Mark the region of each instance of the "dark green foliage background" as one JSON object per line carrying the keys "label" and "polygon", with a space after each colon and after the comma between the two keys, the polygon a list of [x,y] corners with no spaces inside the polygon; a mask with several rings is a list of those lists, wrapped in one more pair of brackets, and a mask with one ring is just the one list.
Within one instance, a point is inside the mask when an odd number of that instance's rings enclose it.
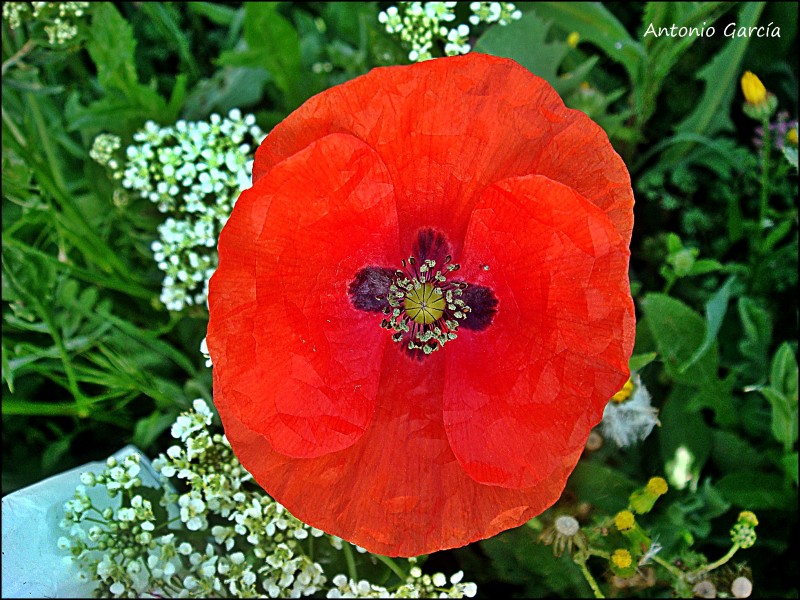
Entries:
{"label": "dark green foliage background", "polygon": [[[677,448],[686,447],[693,453],[692,482],[683,490],[672,488],[646,521],[670,557],[701,551],[713,560],[729,548],[728,531],[740,509],[755,510],[760,521],[757,546],[736,556],[751,568],[757,596],[797,597],[797,239],[797,173],[779,151],[772,151],[765,178],[754,142],[756,123],[743,115],[739,78],[748,69],[756,72],[792,120],[798,115],[797,12],[796,3],[543,3],[521,5],[523,18],[507,27],[476,28],[475,50],[513,58],[552,83],[570,106],[583,110],[603,126],[630,168],[636,199],[631,276],[638,317],[636,355],[643,364],[640,373],[660,411],[661,427],[640,446],[619,451],[610,443],[582,460],[559,504],[535,522],[470,547],[431,556],[431,567],[463,571],[479,585],[479,594],[524,597],[587,595],[590,591],[574,563],[537,543],[539,531],[557,511],[601,515],[625,508],[628,493],[652,476],[668,474]],[[194,120],[237,108],[254,113],[265,132],[312,95],[382,65],[407,63],[407,50],[379,24],[377,3],[98,3],[81,25],[76,42],[58,50],[41,43],[25,51],[27,39],[45,39],[35,23],[16,31],[3,29],[3,231],[2,256],[3,494],[86,461],[101,459],[131,441],[152,456],[166,447],[170,423],[199,396],[211,400],[211,377],[198,350],[208,319],[203,309],[171,314],[158,302],[161,278],[149,249],[162,215],[145,199],[118,206],[111,201],[115,184],[87,154],[97,133],[112,132],[127,142],[147,119],[167,126],[179,118]],[[716,24],[715,37],[643,37],[648,24]],[[724,37],[724,26],[732,24],[780,26],[780,37]],[[582,41],[574,50],[564,40],[574,30]],[[602,581],[605,565],[590,563]],[[328,70],[314,71],[315,63],[330,63]]]}

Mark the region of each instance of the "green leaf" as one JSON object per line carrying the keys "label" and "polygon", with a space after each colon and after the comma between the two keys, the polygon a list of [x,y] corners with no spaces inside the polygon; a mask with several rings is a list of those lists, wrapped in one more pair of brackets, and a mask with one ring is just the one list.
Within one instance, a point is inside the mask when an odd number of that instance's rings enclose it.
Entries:
{"label": "green leaf", "polygon": [[520,597],[536,598],[554,594],[564,597],[587,597],[590,591],[578,568],[566,554],[558,558],[554,557],[552,548],[537,542],[535,535],[529,528],[522,527],[505,533],[481,542],[481,548],[491,562],[493,579],[522,586]]}
{"label": "green leaf", "polygon": [[711,532],[711,520],[724,514],[730,508],[730,504],[711,484],[710,480],[706,478],[696,491],[683,495],[668,507],[666,516],[672,525],[672,531],[668,532],[668,538],[664,540],[668,545],[670,541],[674,544],[682,537],[681,533],[687,529],[695,536],[701,538],[707,538]]}
{"label": "green leaf", "polygon": [[786,490],[782,476],[775,474],[748,470],[733,473],[726,475],[719,480],[715,487],[724,497],[737,507],[749,510],[764,510],[796,508],[797,500],[796,491]]}
{"label": "green leaf", "polygon": [[245,16],[244,37],[249,48],[243,52],[231,51],[223,53],[218,62],[223,65],[266,69],[270,73],[275,84],[283,94],[282,103],[288,109],[294,109],[314,92],[309,83],[310,78],[302,63],[300,38],[290,22],[280,15],[277,3],[267,3],[251,2],[245,4]]}
{"label": "green leaf", "polygon": [[[697,73],[697,78],[706,82],[702,97],[695,104],[695,109],[675,127],[675,132],[689,132],[709,136],[724,131],[732,131],[734,127],[730,117],[730,106],[736,92],[738,80],[741,75],[741,64],[750,40],[749,36],[732,38],[718,54],[704,67]],[[749,2],[743,4],[736,20],[737,26],[755,26],[766,3],[763,2]],[[685,154],[687,148],[683,147],[679,153]]]}
{"label": "green leaf", "polygon": [[715,382],[717,378],[716,373],[718,358],[716,343],[712,343],[711,347],[687,369],[682,370],[682,366],[689,361],[702,345],[706,335],[706,326],[703,318],[685,304],[664,294],[651,293],[644,297],[641,305],[647,320],[647,324],[655,340],[658,352],[662,358],[666,371],[675,381],[695,386]]}
{"label": "green leaf", "polygon": [[6,383],[12,395],[14,392],[14,382],[13,380],[14,376],[9,360],[8,355],[8,351],[5,345],[2,345],[2,378]]}
{"label": "green leaf", "polygon": [[[667,400],[663,405],[659,415],[661,426],[658,430],[661,454],[669,480],[680,489],[681,484],[685,485],[687,480],[677,480],[683,477],[686,470],[685,476],[695,478],[699,475],[711,452],[711,432],[702,415],[693,408],[688,401],[692,390],[685,386],[678,385],[674,387]],[[691,464],[687,465],[687,469],[681,468],[680,476],[676,475],[676,458],[681,448],[688,450],[691,456]]]}
{"label": "green leaf", "polygon": [[139,420],[136,424],[133,434],[132,443],[143,450],[149,448],[155,441],[159,435],[172,425],[179,411],[167,412],[166,413],[156,410],[147,417]]}
{"label": "green leaf", "polygon": [[785,341],[778,349],[773,357],[770,375],[770,383],[771,387],[790,397],[798,398],[798,364],[790,345]]}
{"label": "green leaf", "polygon": [[768,359],[768,351],[772,335],[772,320],[770,314],[753,300],[747,297],[741,297],[737,307],[744,331],[744,337],[739,343],[740,352],[749,361],[749,368],[747,372],[750,380],[757,384],[766,380]]}
{"label": "green leaf", "polygon": [[580,460],[568,481],[568,487],[575,492],[578,498],[588,501],[602,510],[613,513],[623,509],[628,505],[629,496],[638,485],[619,471],[606,466],[596,461]]}
{"label": "green leaf", "polygon": [[476,42],[475,51],[512,59],[552,85],[561,96],[566,95],[578,87],[596,61],[596,57],[585,62],[567,77],[558,76],[559,67],[571,49],[565,42],[557,41],[547,42],[550,23],[542,19],[534,12],[527,12],[521,19],[506,26],[489,28],[483,36]]}
{"label": "green leaf", "polygon": [[650,353],[636,354],[632,355],[629,361],[629,368],[631,372],[636,372],[640,370],[647,365],[654,361],[658,356],[656,352],[648,352]]}
{"label": "green leaf", "polygon": [[116,89],[131,93],[139,85],[135,64],[135,51],[136,43],[131,27],[111,2],[103,2],[94,7],[89,41],[86,48],[97,68],[98,81],[104,89]]}
{"label": "green leaf", "polygon": [[190,11],[207,18],[217,25],[228,26],[232,23],[236,14],[236,9],[210,2],[188,2],[187,4]]}
{"label": "green leaf", "polygon": [[643,47],[631,37],[625,28],[608,9],[598,2],[539,2],[532,6],[532,10],[541,17],[553,21],[565,31],[579,33],[581,41],[589,42],[597,46],[613,60],[620,63],[627,71],[632,82],[637,80],[639,71],[646,59]]}
{"label": "green leaf", "polygon": [[767,457],[743,438],[732,432],[719,429],[712,430],[713,439],[712,458],[715,465],[722,471],[727,473],[744,469],[760,470],[769,463]]}
{"label": "green leaf", "polygon": [[[228,113],[230,109],[255,104],[261,100],[265,84],[270,80],[270,74],[262,68],[258,69],[228,66],[218,70],[211,78],[200,81],[193,89],[186,100],[184,109],[186,119],[200,119],[212,112]],[[286,115],[281,113],[281,120]]]}
{"label": "green leaf", "polygon": [[[735,277],[730,277],[723,285],[709,300],[706,304],[705,310],[706,318],[706,334],[702,344],[701,344],[685,364],[681,365],[680,372],[684,373],[694,364],[708,351],[716,340],[717,335],[721,326],[726,313],[732,287],[735,281]],[[699,263],[704,261],[696,261]]]}
{"label": "green leaf", "polygon": [[181,62],[181,70],[188,70],[194,80],[199,74],[199,68],[191,50],[189,41],[176,20],[177,12],[175,8],[166,3],[156,2],[145,2],[140,4],[140,8],[148,18],[150,26],[161,34],[161,43],[173,45],[177,51]]}
{"label": "green leaf", "polygon": [[788,233],[792,231],[794,224],[792,220],[784,220],[777,225],[774,229],[772,229],[765,239],[761,251],[764,253],[768,252],[784,238]]}
{"label": "green leaf", "polygon": [[771,428],[773,435],[777,441],[783,444],[785,453],[790,452],[798,437],[798,366],[797,361],[788,343],[783,343],[773,357],[770,375],[770,386],[766,388],[761,388],[760,391],[770,403],[772,411]]}
{"label": "green leaf", "polygon": [[705,408],[711,409],[714,413],[716,424],[726,428],[731,428],[739,422],[733,391],[736,381],[736,374],[732,373],[728,377],[700,388],[695,394],[691,396],[687,404],[689,410],[698,411]]}
{"label": "green leaf", "polygon": [[786,452],[790,451],[798,436],[798,411],[797,396],[793,399],[786,396],[771,388],[763,388],[760,391],[769,402],[772,410],[771,429],[773,435],[776,440],[784,445]]}
{"label": "green leaf", "polygon": [[794,452],[783,456],[782,463],[786,473],[794,483],[798,487],[798,453]]}
{"label": "green leaf", "polygon": [[720,270],[723,266],[721,263],[713,259],[700,259],[695,261],[688,273],[689,276],[694,276],[716,271]]}

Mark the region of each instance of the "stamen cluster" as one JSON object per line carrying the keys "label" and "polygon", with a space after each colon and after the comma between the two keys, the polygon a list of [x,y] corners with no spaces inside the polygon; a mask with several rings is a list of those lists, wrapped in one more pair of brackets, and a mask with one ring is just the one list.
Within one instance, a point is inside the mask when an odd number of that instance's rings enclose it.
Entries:
{"label": "stamen cluster", "polygon": [[468,284],[462,282],[448,281],[446,274],[459,270],[459,265],[451,262],[449,254],[444,260],[442,268],[436,269],[436,260],[428,259],[418,262],[413,256],[401,262],[403,268],[396,271],[386,299],[389,305],[383,311],[387,318],[382,320],[381,327],[397,332],[392,337],[395,342],[407,341],[407,350],[412,351],[419,350],[428,355],[437,350],[449,341],[456,339],[460,321],[465,320],[470,310],[461,297]]}

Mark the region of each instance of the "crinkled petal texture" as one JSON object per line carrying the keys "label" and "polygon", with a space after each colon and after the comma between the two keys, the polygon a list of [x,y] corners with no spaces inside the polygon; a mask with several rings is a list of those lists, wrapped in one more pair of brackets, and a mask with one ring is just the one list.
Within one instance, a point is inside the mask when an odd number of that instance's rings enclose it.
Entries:
{"label": "crinkled petal texture", "polygon": [[[310,99],[266,137],[256,156],[253,187],[242,194],[219,240],[220,263],[210,285],[208,346],[214,363],[214,395],[227,435],[243,465],[273,497],[303,521],[382,555],[410,556],[463,545],[525,522],[557,501],[606,402],[626,382],[634,332],[634,315],[627,276],[633,200],[627,171],[600,128],[581,113],[567,109],[549,85],[510,60],[475,54],[377,70]],[[492,323],[479,330],[459,329],[458,338],[420,361],[409,355],[379,326],[381,315],[356,309],[348,297],[348,283],[364,267],[397,268],[423,227],[443,232],[461,269],[458,279],[490,289],[499,303]]]}
{"label": "crinkled petal texture", "polygon": [[316,141],[283,163],[241,196],[221,236],[219,250],[223,263],[211,282],[213,316],[207,334],[219,362],[215,368],[215,394],[246,427],[263,436],[273,449],[292,457],[312,457],[340,450],[353,444],[366,430],[374,412],[381,365],[381,351],[387,342],[384,332],[351,308],[347,293],[348,279],[366,262],[388,262],[396,247],[396,216],[387,172],[380,158],[367,145],[349,135],[333,134]]}
{"label": "crinkled petal texture", "polygon": [[444,423],[452,449],[465,471],[478,482],[516,488],[535,486],[561,467],[561,457],[581,451],[592,427],[598,423],[608,399],[625,383],[634,329],[634,315],[627,274],[628,250],[616,229],[602,211],[573,190],[544,176],[530,175],[501,181],[485,189],[473,212],[466,235],[464,253],[472,260],[460,276],[494,290],[502,305],[491,327],[447,349],[444,412]]}

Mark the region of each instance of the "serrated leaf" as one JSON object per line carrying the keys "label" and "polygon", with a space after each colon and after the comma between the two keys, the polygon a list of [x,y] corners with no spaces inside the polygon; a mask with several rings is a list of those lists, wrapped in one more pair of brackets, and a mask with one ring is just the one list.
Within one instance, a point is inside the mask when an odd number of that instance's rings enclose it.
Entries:
{"label": "serrated leaf", "polygon": [[[705,82],[704,94],[695,104],[696,108],[674,128],[676,132],[691,132],[709,136],[724,131],[732,131],[734,127],[730,117],[730,106],[737,88],[736,84],[741,74],[741,63],[751,38],[747,36],[732,38],[720,52],[704,67],[698,73],[697,78]],[[750,2],[743,5],[736,21],[737,26],[755,26],[766,3],[760,2]]]}
{"label": "serrated leaf", "polygon": [[753,300],[747,297],[741,297],[737,306],[744,331],[744,337],[739,343],[739,348],[742,354],[750,363],[748,374],[752,383],[762,383],[767,377],[768,351],[772,335],[772,320],[770,314]]}
{"label": "serrated leaf", "polygon": [[551,23],[542,19],[534,12],[527,12],[517,21],[503,27],[492,27],[476,42],[475,51],[512,59],[552,85],[560,95],[564,96],[577,88],[584,79],[596,61],[596,56],[583,63],[567,76],[560,77],[558,73],[560,65],[571,49],[564,41],[547,41]]}
{"label": "serrated leaf", "polygon": [[623,65],[632,81],[637,80],[639,70],[647,58],[641,44],[632,38],[625,28],[610,11],[599,2],[537,2],[531,9],[542,18],[551,20],[560,26],[564,31],[577,32],[582,40],[596,45],[613,60]]}
{"label": "serrated leaf", "polygon": [[131,26],[127,22],[112,3],[105,2],[98,4],[92,13],[92,21],[89,41],[86,48],[97,68],[98,83],[105,89],[131,90],[138,85],[135,63],[135,51],[136,43]]}
{"label": "serrated leaf", "polygon": [[731,374],[723,380],[719,380],[703,387],[691,396],[687,404],[688,410],[697,411],[708,408],[714,412],[715,423],[722,427],[731,428],[739,422],[733,394],[733,390],[736,380],[735,374]]}

